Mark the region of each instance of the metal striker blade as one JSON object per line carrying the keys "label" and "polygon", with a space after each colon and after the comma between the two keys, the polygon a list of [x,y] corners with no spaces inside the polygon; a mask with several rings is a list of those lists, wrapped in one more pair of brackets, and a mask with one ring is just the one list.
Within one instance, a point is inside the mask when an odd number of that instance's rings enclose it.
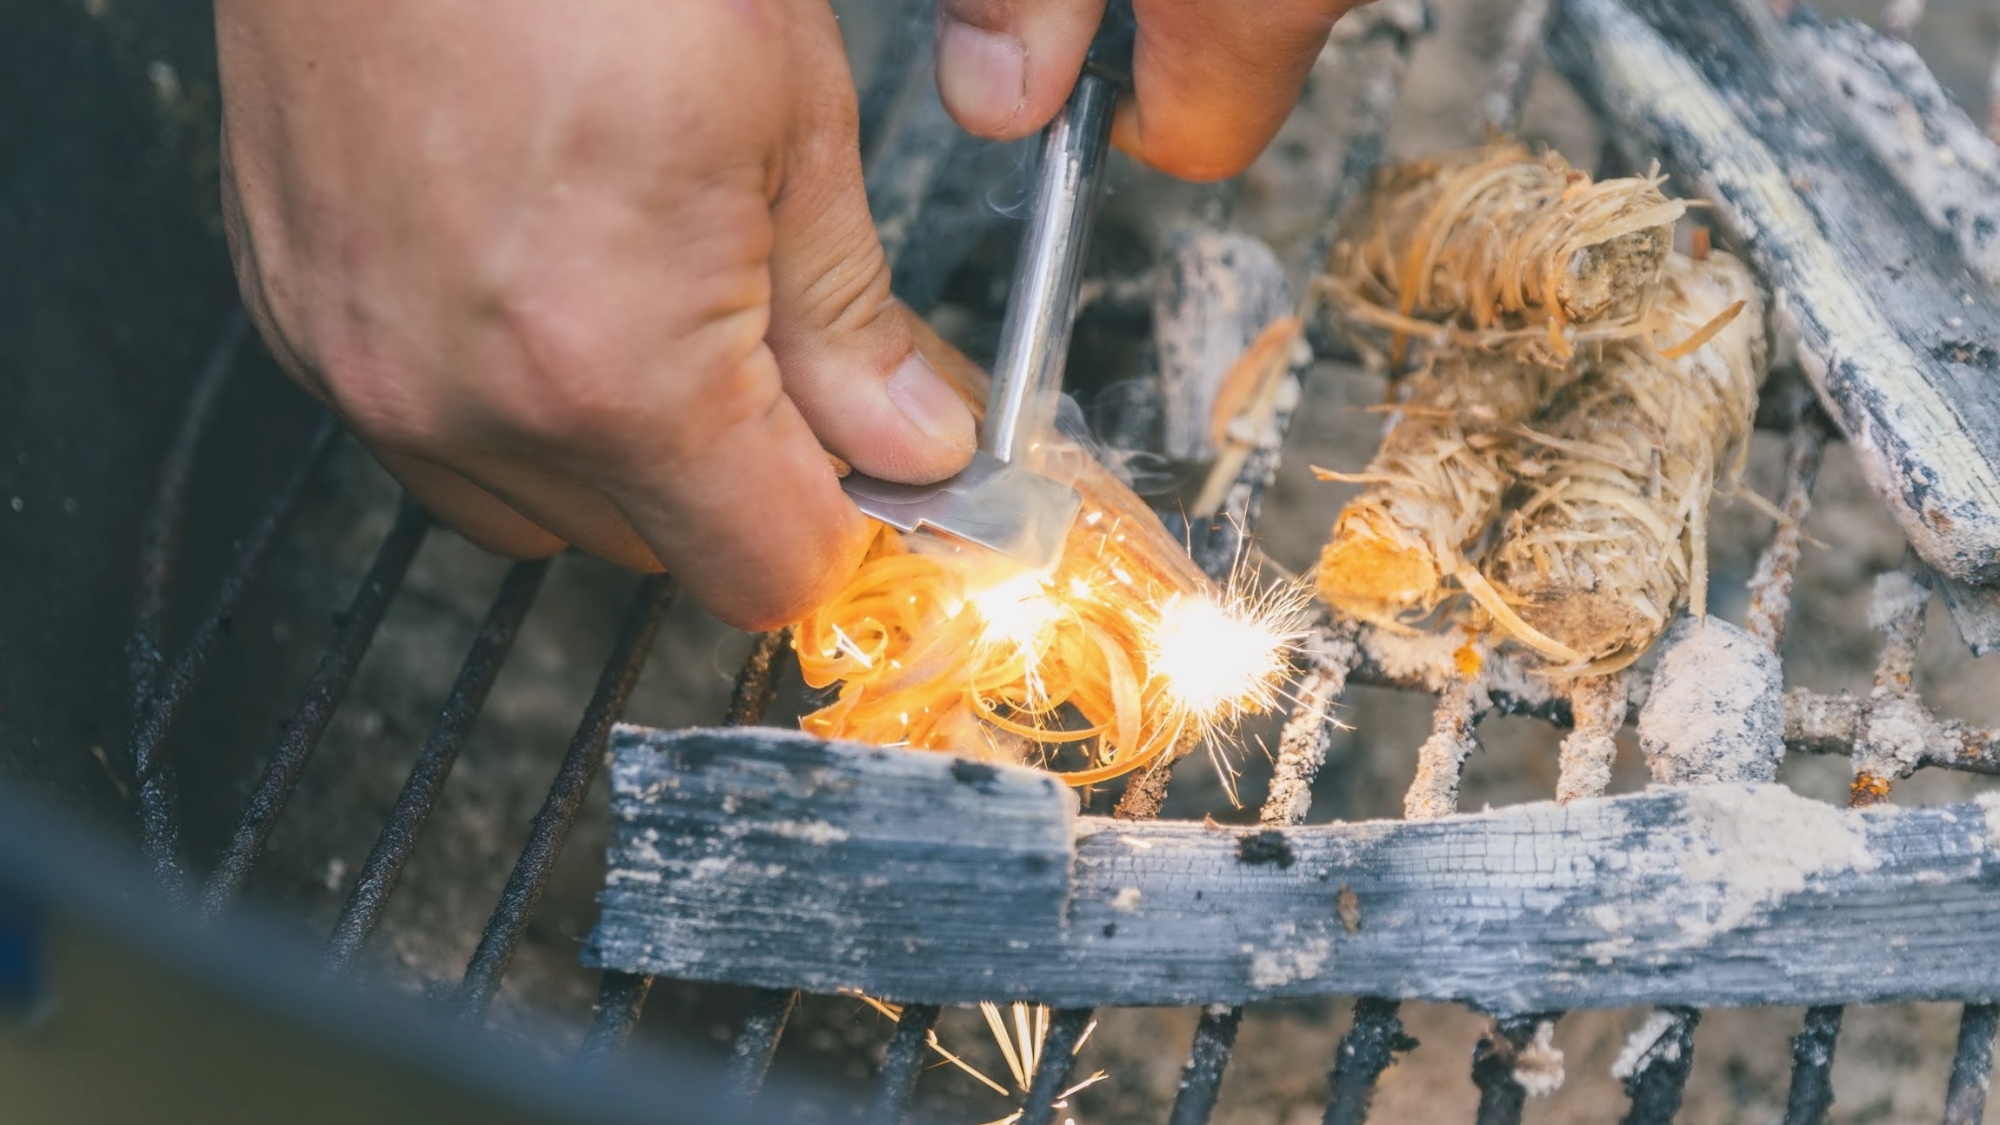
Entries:
{"label": "metal striker blade", "polygon": [[925,528],[977,543],[1039,570],[1053,564],[1059,557],[1068,530],[1081,508],[1081,496],[1074,488],[1007,463],[980,451],[965,470],[939,484],[911,485],[880,480],[853,472],[842,480],[842,487],[864,513],[904,532]]}

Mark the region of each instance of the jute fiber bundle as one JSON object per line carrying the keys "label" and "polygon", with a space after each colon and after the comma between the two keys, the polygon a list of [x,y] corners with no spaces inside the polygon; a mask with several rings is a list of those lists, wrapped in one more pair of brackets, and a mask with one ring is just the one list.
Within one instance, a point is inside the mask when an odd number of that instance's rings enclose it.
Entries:
{"label": "jute fiber bundle", "polygon": [[1712,494],[1734,489],[1743,469],[1766,357],[1763,297],[1751,272],[1733,256],[1715,252],[1699,262],[1675,253],[1667,262],[1658,307],[1672,323],[1639,340],[1609,346],[1583,364],[1586,376],[1563,392],[1534,431],[1516,470],[1527,493],[1509,514],[1484,569],[1505,605],[1489,603],[1503,630],[1575,670],[1596,673],[1622,668],[1643,654],[1682,607],[1705,612],[1707,515]]}
{"label": "jute fiber bundle", "polygon": [[1552,152],[1539,155],[1510,142],[1403,164],[1386,171],[1344,224],[1332,248],[1322,286],[1334,316],[1362,335],[1389,331],[1393,362],[1401,362],[1408,337],[1487,348],[1506,347],[1525,358],[1560,364],[1580,341],[1635,334],[1642,324],[1645,302],[1671,247],[1672,226],[1687,206],[1662,194],[1659,175],[1596,181]]}
{"label": "jute fiber bundle", "polygon": [[1502,499],[1513,479],[1508,457],[1520,425],[1530,422],[1575,373],[1571,368],[1524,362],[1489,353],[1442,352],[1400,384],[1401,398],[1378,452],[1361,474],[1342,474],[1314,469],[1321,479],[1356,481],[1371,486],[1342,509],[1316,571],[1317,590],[1325,602],[1357,618],[1383,623],[1429,612],[1452,591],[1445,580],[1478,581],[1468,556],[1500,510]]}

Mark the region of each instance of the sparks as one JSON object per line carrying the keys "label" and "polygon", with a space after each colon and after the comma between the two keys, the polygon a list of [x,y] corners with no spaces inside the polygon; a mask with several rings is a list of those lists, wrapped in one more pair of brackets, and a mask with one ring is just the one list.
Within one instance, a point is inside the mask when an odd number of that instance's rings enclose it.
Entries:
{"label": "sparks", "polygon": [[1162,678],[1172,699],[1194,715],[1234,715],[1242,712],[1267,710],[1275,703],[1277,686],[1288,668],[1286,639],[1269,623],[1208,596],[1176,596],[1163,605],[1150,631],[1151,668]]}
{"label": "sparks", "polygon": [[[1020,1095],[1029,1094],[1033,1075],[1039,1067],[1042,1046],[1047,1035],[1051,1010],[1043,1005],[1011,1004],[1012,1025],[1010,1029],[999,1005],[982,1001],[978,1006],[1007,1067],[1008,1073]],[[1002,1097],[1012,1097],[1013,1091],[963,1057],[944,1047],[934,1027],[926,1035],[927,1045],[944,1060]],[[1101,1069],[1058,1092],[1051,1108],[1068,1110],[1072,1096],[1107,1079],[1109,1075]],[[865,995],[857,990],[843,990],[892,1021],[901,1019],[902,1006]],[[1097,1028],[1097,1020],[1090,1020],[1072,1049],[1072,1055],[1079,1053]],[[1014,1125],[1022,1118],[1024,1110],[1018,1110],[983,1125]],[[1065,1117],[1065,1125],[1075,1125],[1074,1119]]]}
{"label": "sparks", "polygon": [[839,698],[800,720],[804,728],[823,737],[910,745],[1046,766],[1072,786],[1090,786],[1204,745],[1229,784],[1233,724],[1248,714],[1277,708],[1303,629],[1309,589],[1249,579],[1242,571],[1219,588],[1192,565],[1185,549],[1123,485],[1079,452],[1075,476],[1086,511],[1071,529],[1060,559],[1047,571],[1024,572],[994,556],[881,529],[862,567],[838,596],[800,623],[795,642],[807,686],[841,685]]}
{"label": "sparks", "polygon": [[1064,614],[1062,603],[1053,593],[1046,576],[1040,572],[1030,571],[1013,574],[970,596],[969,602],[983,621],[982,641],[1027,650],[1032,655],[1039,639]]}

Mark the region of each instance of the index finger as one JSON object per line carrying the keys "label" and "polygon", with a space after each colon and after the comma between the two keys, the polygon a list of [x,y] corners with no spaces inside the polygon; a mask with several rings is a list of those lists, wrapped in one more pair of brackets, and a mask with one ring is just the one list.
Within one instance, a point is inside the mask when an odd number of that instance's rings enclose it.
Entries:
{"label": "index finger", "polygon": [[1359,0],[1276,0],[1266,3],[1237,3],[1208,0],[1134,0],[1138,29],[1134,59],[1134,97],[1120,106],[1112,140],[1120,149],[1154,167],[1189,180],[1217,180],[1243,172],[1273,138],[1296,102],[1334,23]]}
{"label": "index finger", "polygon": [[[1272,138],[1292,108],[1334,22],[1359,0],[1134,0],[1138,26],[1134,63],[1135,96],[1121,107],[1113,141],[1129,154],[1168,173],[1195,180],[1221,179],[1244,170]],[[1019,138],[1049,123],[1070,94],[1104,8],[1104,0],[940,0],[937,36],[938,87],[943,104],[967,131],[1001,140]]]}

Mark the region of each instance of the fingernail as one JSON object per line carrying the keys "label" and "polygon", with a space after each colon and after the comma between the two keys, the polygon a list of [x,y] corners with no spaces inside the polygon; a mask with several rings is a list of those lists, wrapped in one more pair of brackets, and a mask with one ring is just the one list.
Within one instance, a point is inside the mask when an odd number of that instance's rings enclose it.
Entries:
{"label": "fingernail", "polygon": [[932,440],[961,449],[970,450],[976,447],[976,429],[972,414],[948,383],[914,350],[887,382],[888,397],[914,425]]}
{"label": "fingernail", "polygon": [[974,134],[986,135],[1000,133],[1017,116],[1025,102],[1025,48],[1021,40],[1009,34],[982,30],[944,14],[940,19],[937,67],[937,83],[941,101],[962,126]]}

